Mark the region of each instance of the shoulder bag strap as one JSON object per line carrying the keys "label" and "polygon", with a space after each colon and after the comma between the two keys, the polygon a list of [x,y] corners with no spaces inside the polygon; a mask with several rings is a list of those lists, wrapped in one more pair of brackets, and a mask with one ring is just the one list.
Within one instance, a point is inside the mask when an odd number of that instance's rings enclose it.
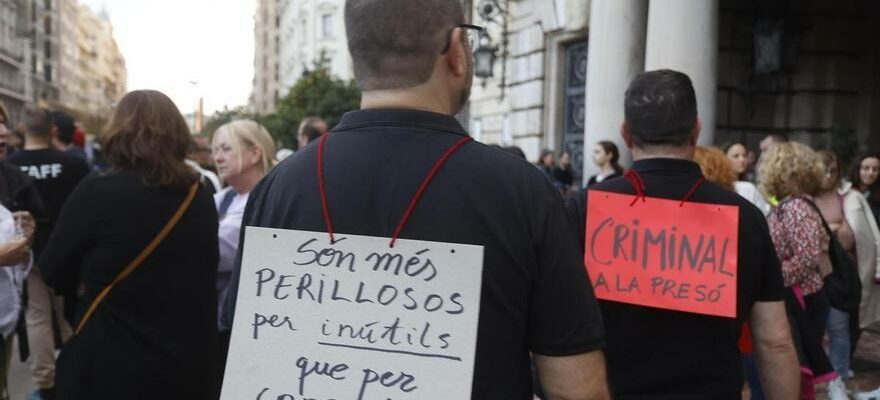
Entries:
{"label": "shoulder bag strap", "polygon": [[197,180],[190,189],[187,196],[173,215],[163,228],[135,259],[130,262],[114,279],[111,283],[104,288],[92,302],[76,327],[75,334],[79,333],[98,307],[115,285],[123,280],[140,267],[147,257],[149,257],[170,232],[175,227],[189,207],[193,200],[198,190],[200,184]]}
{"label": "shoulder bag strap", "polygon": [[829,236],[831,240],[835,240],[835,236],[833,232],[827,222],[819,207],[812,201],[807,199],[801,199],[807,202],[819,216],[822,222],[824,228],[826,232]]}

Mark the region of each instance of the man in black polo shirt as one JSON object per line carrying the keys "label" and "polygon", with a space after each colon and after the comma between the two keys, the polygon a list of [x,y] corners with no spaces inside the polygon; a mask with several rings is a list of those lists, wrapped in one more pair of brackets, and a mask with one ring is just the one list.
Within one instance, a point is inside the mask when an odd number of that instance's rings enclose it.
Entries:
{"label": "man in black polo shirt", "polygon": [[[799,391],[799,368],[791,339],[783,302],[783,283],[779,264],[764,217],[752,204],[732,192],[703,180],[700,167],[692,160],[700,130],[694,90],[686,74],[668,70],[645,72],[634,79],[626,94],[623,136],[636,161],[628,175],[591,187],[593,201],[587,206],[587,192],[581,192],[568,203],[579,228],[580,243],[587,244],[586,262],[598,296],[606,328],[609,382],[616,399],[665,400],[710,399],[715,400],[740,399],[743,381],[737,343],[744,321],[750,322],[761,379],[768,399],[797,399]],[[671,252],[660,252],[650,240],[660,241],[656,228],[653,236],[642,231],[641,244],[629,247],[627,239],[638,240],[631,231],[621,228],[619,237],[624,245],[597,258],[595,221],[588,221],[586,213],[594,213],[606,192],[639,195],[634,203],[622,202],[632,210],[616,219],[629,224],[638,207],[657,207],[667,199],[673,200],[672,207],[688,207],[687,203],[726,205],[738,206],[737,263],[729,278],[736,282],[735,301],[730,302],[730,317],[672,310],[661,304],[630,303],[608,300],[600,289],[617,286],[622,291],[634,291],[628,279],[622,283],[603,281],[599,278],[601,266],[590,260],[624,256],[648,258],[648,251],[661,255],[663,270],[658,276],[668,278],[677,276],[668,269]],[[670,291],[675,298],[706,300],[698,291],[696,285]],[[649,213],[631,226],[652,227],[650,219],[664,218],[657,212]],[[640,294],[657,293],[653,283],[641,282]],[[621,258],[609,263],[610,268],[623,268],[626,260]],[[705,230],[720,220],[699,220]],[[667,251],[679,245],[666,235]],[[684,233],[679,229],[676,236],[680,245]],[[585,223],[591,228],[586,242]],[[730,265],[718,271],[732,271]],[[708,271],[697,279],[711,276]]]}
{"label": "man in black polo shirt", "polygon": [[[466,103],[472,80],[472,55],[462,9],[459,0],[349,0],[346,4],[346,28],[357,81],[363,91],[362,110],[348,113],[327,137],[323,160],[328,205],[336,232],[391,238],[409,203],[436,161],[456,144],[464,143],[433,177],[407,222],[400,238],[484,246],[483,278],[472,392],[473,400],[532,400],[530,351],[534,356],[547,399],[608,399],[602,352],[604,337],[599,311],[589,285],[561,196],[535,167],[503,151],[468,141],[468,134],[453,117]],[[320,145],[310,145],[274,169],[252,192],[242,225],[326,232],[316,166]]]}
{"label": "man in black polo shirt", "polygon": [[[52,148],[53,134],[57,130],[50,111],[44,108],[29,106],[25,111],[26,140],[24,149],[11,155],[8,160],[19,167],[21,171],[30,177],[45,206],[45,212],[42,218],[37,218],[37,229],[34,244],[35,256],[38,256],[48,241],[56,219],[68,197],[81,180],[90,172],[85,159]],[[31,368],[37,392],[30,398],[41,399],[51,399],[54,393],[55,349],[53,326],[58,327],[61,339],[66,340],[71,334],[71,328],[61,316],[61,302],[53,294],[40,275],[38,268],[33,268],[27,279],[28,304],[26,310],[26,318],[28,337],[31,355]]]}

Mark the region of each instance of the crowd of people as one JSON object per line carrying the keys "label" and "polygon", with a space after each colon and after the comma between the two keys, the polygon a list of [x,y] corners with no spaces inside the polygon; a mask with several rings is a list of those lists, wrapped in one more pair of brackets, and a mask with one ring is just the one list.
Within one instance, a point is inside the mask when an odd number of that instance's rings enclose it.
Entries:
{"label": "crowd of people", "polygon": [[[536,165],[527,162],[521,149],[474,144],[454,117],[466,103],[473,76],[469,30],[457,0],[349,0],[346,6],[346,25],[356,78],[363,92],[362,110],[349,112],[332,131],[321,118],[305,118],[297,131],[298,151],[279,150],[267,130],[254,120],[236,120],[219,127],[210,138],[192,135],[175,104],[160,91],[133,91],[118,102],[99,141],[100,157],[84,144],[82,131],[67,113],[29,105],[14,132],[7,128],[10,117],[0,103],[0,349],[0,398],[6,398],[8,362],[16,355],[29,362],[35,389],[28,399],[216,399],[220,392],[239,286],[243,226],[322,231],[480,245],[484,248],[483,287],[472,392],[473,399],[589,399],[739,399],[746,381],[753,399],[815,399],[815,384],[826,383],[830,400],[849,399],[845,382],[853,377],[850,364],[862,330],[880,320],[880,155],[870,152],[855,159],[849,175],[837,155],[769,134],[756,152],[739,142],[716,148],[697,146],[701,129],[695,92],[688,75],[667,69],[639,74],[626,91],[622,140],[635,163],[624,169],[618,144],[605,140],[594,145],[591,158],[600,172],[578,187],[569,153],[542,152]],[[733,316],[722,317],[598,298],[584,254],[591,251],[587,222],[594,191],[634,196],[633,206],[661,199],[736,207],[737,263]],[[422,205],[411,207],[400,222],[401,208],[421,184]],[[880,400],[880,389],[856,394],[859,400]]]}

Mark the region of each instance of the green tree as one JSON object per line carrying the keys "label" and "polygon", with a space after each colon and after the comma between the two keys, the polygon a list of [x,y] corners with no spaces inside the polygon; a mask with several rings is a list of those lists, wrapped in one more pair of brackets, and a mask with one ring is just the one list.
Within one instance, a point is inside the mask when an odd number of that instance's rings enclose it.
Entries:
{"label": "green tree", "polygon": [[250,111],[247,107],[243,106],[239,107],[217,111],[210,117],[206,121],[204,126],[199,134],[212,138],[215,131],[223,125],[237,119],[257,119],[255,114]]}
{"label": "green tree", "polygon": [[361,95],[359,90],[353,81],[347,82],[332,76],[325,62],[317,62],[313,69],[307,71],[280,102],[277,117],[267,116],[264,124],[278,128],[277,132],[270,129],[275,137],[280,145],[295,148],[295,137],[297,128],[303,119],[310,116],[317,116],[327,121],[328,126],[332,127],[336,125],[344,113],[358,109],[360,105]]}
{"label": "green tree", "polygon": [[344,113],[359,108],[361,95],[354,82],[347,82],[332,76],[324,61],[315,62],[313,69],[307,71],[280,102],[277,113],[264,115],[255,113],[247,107],[240,107],[218,111],[207,120],[201,134],[211,137],[220,126],[237,119],[252,119],[263,125],[269,131],[279,148],[284,147],[295,149],[297,145],[295,138],[300,123],[305,117],[315,116],[323,118],[331,128],[336,125]]}

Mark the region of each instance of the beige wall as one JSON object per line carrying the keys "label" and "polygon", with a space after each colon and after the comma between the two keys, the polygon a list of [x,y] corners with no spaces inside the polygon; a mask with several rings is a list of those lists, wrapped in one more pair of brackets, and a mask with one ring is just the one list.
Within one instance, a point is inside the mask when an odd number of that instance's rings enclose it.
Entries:
{"label": "beige wall", "polygon": [[530,161],[535,161],[542,148],[558,149],[561,142],[563,113],[562,94],[565,46],[571,42],[585,39],[588,16],[589,2],[582,0],[523,0],[519,1],[499,1],[509,9],[506,20],[508,45],[503,45],[505,26],[500,18],[497,23],[483,21],[475,9],[472,20],[476,24],[486,27],[495,45],[500,47],[493,78],[487,80],[484,87],[482,79],[477,78],[474,85],[470,110],[470,132],[484,143],[521,147]]}
{"label": "beige wall", "polygon": [[255,70],[251,98],[251,105],[258,113],[265,114],[276,112],[277,107],[277,99],[280,95],[279,81],[280,77],[279,64],[280,36],[279,29],[280,25],[279,12],[279,0],[258,0],[256,13],[254,17],[255,21],[255,53],[254,66]]}
{"label": "beige wall", "polygon": [[299,1],[282,1],[280,16],[281,18],[280,78],[281,96],[285,95],[302,75],[305,68],[309,68],[324,55],[332,75],[344,80],[353,79],[352,63],[348,50],[344,19],[344,0],[303,0]]}
{"label": "beige wall", "polygon": [[74,114],[94,129],[100,126],[99,121],[107,117],[112,105],[125,94],[127,76],[124,59],[113,37],[113,27],[106,15],[98,15],[88,7],[79,3],[75,0],[61,0],[60,46],[59,69],[60,97],[58,105]]}

